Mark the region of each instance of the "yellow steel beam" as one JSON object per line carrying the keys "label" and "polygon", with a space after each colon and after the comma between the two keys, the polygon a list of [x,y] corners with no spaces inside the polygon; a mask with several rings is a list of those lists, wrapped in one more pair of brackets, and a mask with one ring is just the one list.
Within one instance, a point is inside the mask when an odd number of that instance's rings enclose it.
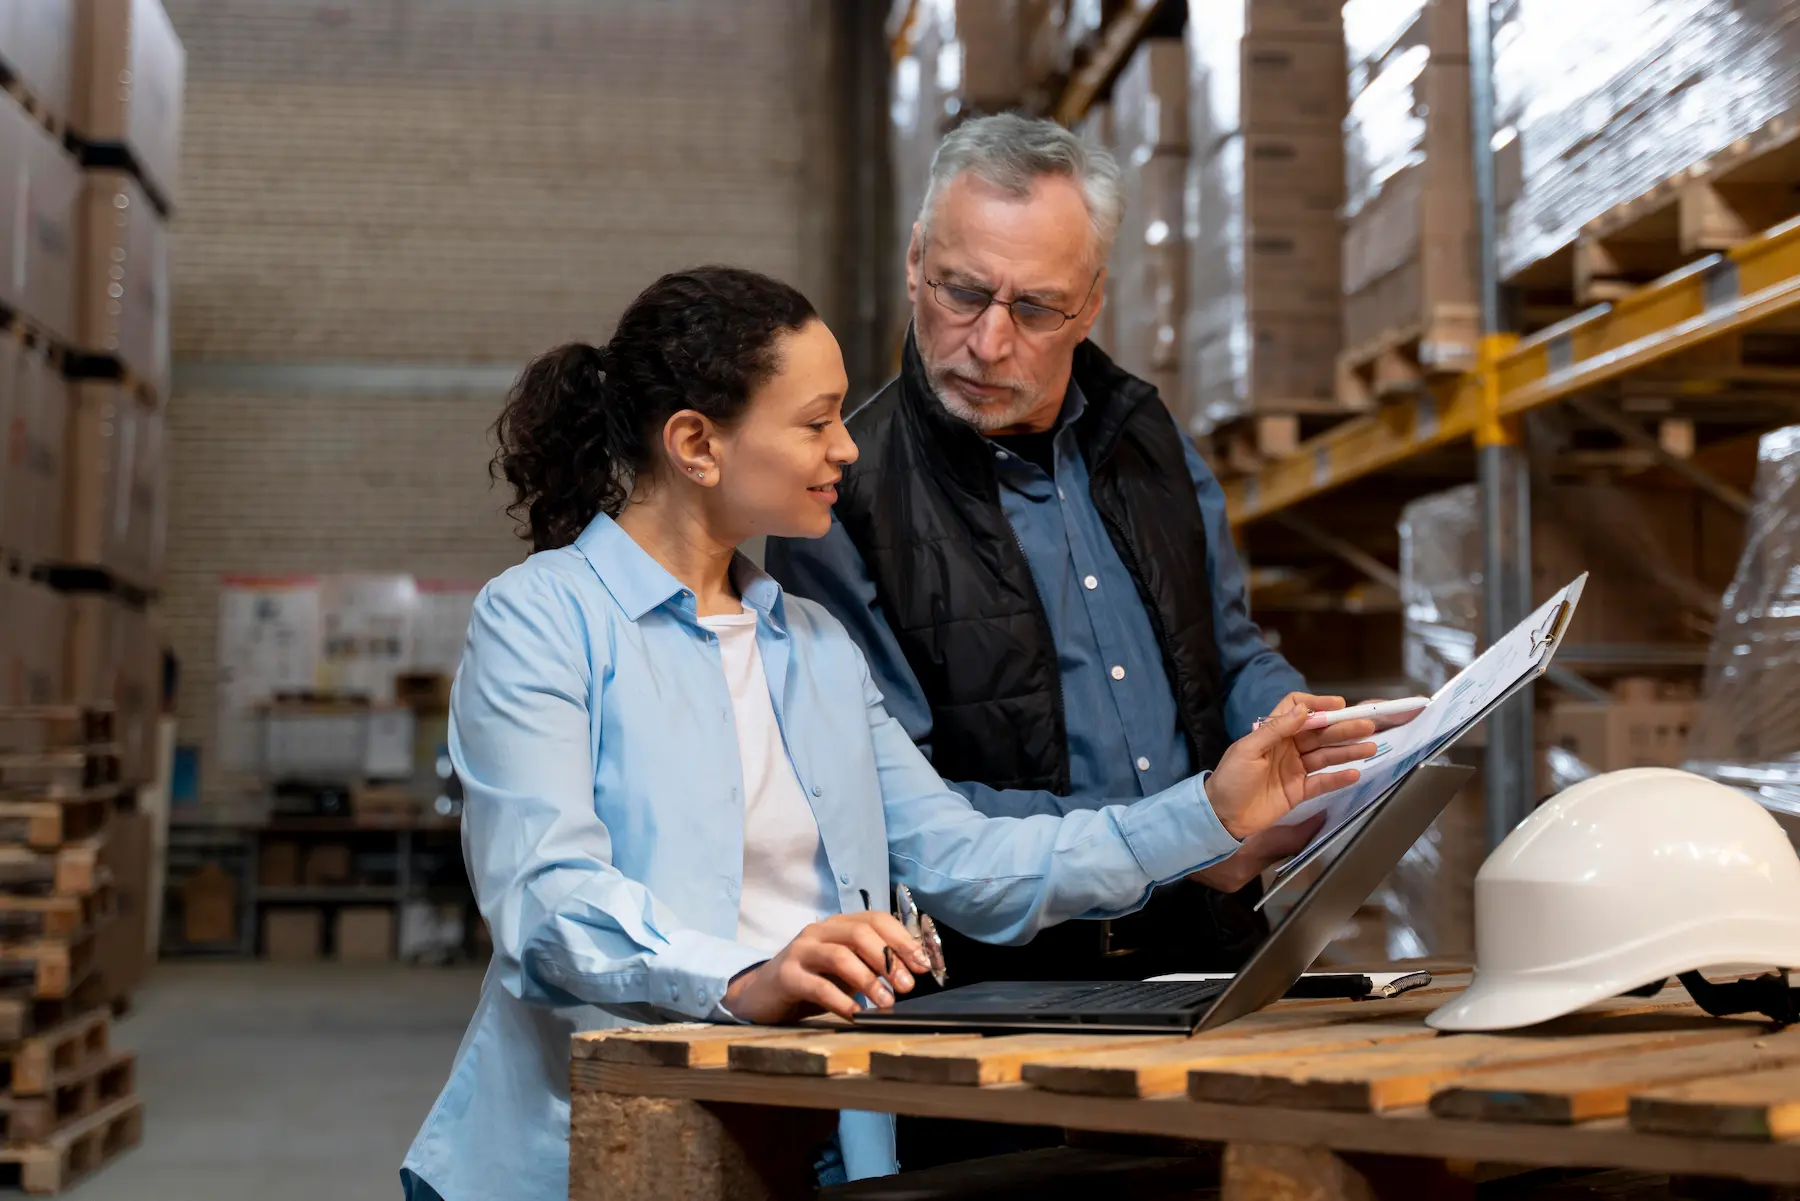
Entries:
{"label": "yellow steel beam", "polygon": [[1526,412],[1618,378],[1800,306],[1800,221],[1800,217],[1656,281],[1611,304],[1598,306],[1517,343],[1490,342],[1483,345],[1483,371],[1436,383],[1430,391],[1345,423],[1301,445],[1295,453],[1225,487],[1231,522],[1240,526],[1463,437],[1506,438],[1506,425]]}

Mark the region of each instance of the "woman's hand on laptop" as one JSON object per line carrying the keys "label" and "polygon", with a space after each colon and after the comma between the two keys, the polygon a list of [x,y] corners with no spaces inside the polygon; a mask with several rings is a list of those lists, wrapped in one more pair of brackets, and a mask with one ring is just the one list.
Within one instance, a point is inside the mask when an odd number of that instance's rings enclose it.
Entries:
{"label": "woman's hand on laptop", "polygon": [[762,1024],[786,1022],[823,1010],[848,1019],[861,1009],[855,998],[860,993],[880,1009],[892,1007],[896,994],[911,991],[915,980],[908,967],[924,975],[931,967],[924,950],[892,914],[872,911],[838,915],[808,926],[773,958],[732,978],[721,1004],[741,1021]]}
{"label": "woman's hand on laptop", "polygon": [[1300,802],[1353,784],[1361,775],[1356,769],[1321,770],[1366,758],[1373,750],[1360,745],[1321,747],[1303,757],[1297,735],[1320,728],[1309,709],[1297,703],[1271,717],[1229,747],[1205,785],[1206,794],[1220,822],[1233,837],[1243,841],[1275,824]]}

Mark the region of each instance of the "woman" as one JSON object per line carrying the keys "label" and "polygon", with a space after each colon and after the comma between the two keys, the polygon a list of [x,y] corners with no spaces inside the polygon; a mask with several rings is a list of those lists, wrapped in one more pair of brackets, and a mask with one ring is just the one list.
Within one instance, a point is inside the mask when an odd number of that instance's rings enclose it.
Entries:
{"label": "woman", "polygon": [[[981,938],[1020,943],[1055,922],[1131,911],[1155,885],[1221,862],[1302,799],[1353,781],[1354,771],[1307,773],[1361,756],[1359,746],[1300,752],[1293,739],[1310,717],[1297,707],[1233,746],[1215,772],[1129,806],[1021,819],[986,819],[943,783],[883,705],[849,636],[821,609],[781,591],[735,548],[753,535],[820,536],[827,530],[836,480],[857,454],[841,418],[847,379],[836,342],[799,292],[750,271],[712,267],[665,276],[632,302],[607,346],[563,346],[527,367],[499,420],[497,468],[514,488],[536,553],[489,584],[477,602],[452,702],[451,753],[465,789],[464,855],[496,947],[480,1000],[445,1087],[404,1163],[408,1196],[463,1201],[567,1196],[568,1038],[581,1028],[670,1019],[779,1022],[822,1010],[850,1016],[861,1002],[888,1007],[927,966],[922,950],[887,911],[891,880],[909,884],[924,911]],[[891,1121],[883,1115],[843,1114],[838,1143],[850,1176],[892,1171]]]}

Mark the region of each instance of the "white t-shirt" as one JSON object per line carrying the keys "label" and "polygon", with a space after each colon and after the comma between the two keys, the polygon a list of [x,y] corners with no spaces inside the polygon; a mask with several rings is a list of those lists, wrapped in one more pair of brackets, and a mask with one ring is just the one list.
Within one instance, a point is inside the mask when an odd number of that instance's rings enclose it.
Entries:
{"label": "white t-shirt", "polygon": [[757,615],[749,610],[739,614],[702,617],[699,622],[717,636],[724,673],[732,701],[744,788],[743,874],[737,935],[738,942],[771,952],[780,950],[806,926],[839,911],[838,899],[815,818],[790,761],[776,718],[756,637]]}

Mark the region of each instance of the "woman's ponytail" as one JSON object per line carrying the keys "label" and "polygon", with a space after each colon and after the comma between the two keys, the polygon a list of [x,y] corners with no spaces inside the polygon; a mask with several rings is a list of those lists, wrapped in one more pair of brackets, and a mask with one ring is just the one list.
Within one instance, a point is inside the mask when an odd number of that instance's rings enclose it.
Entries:
{"label": "woman's ponytail", "polygon": [[494,427],[497,445],[489,474],[512,485],[516,499],[508,508],[536,552],[570,545],[600,513],[617,517],[642,476],[656,471],[663,427],[677,411],[693,410],[726,427],[737,417],[753,392],[779,370],[777,339],[817,318],[811,303],[793,287],[747,269],[712,266],[662,276],[627,307],[610,342],[598,347],[577,343],[560,346],[536,358],[518,378]]}
{"label": "woman's ponytail", "polygon": [[629,464],[635,455],[633,424],[620,405],[609,402],[608,366],[612,357],[608,348],[570,342],[533,359],[515,383],[494,429],[498,448],[490,466],[490,476],[503,479],[514,488],[516,498],[507,511],[522,522],[535,552],[571,544],[600,511],[616,514],[630,488]]}

